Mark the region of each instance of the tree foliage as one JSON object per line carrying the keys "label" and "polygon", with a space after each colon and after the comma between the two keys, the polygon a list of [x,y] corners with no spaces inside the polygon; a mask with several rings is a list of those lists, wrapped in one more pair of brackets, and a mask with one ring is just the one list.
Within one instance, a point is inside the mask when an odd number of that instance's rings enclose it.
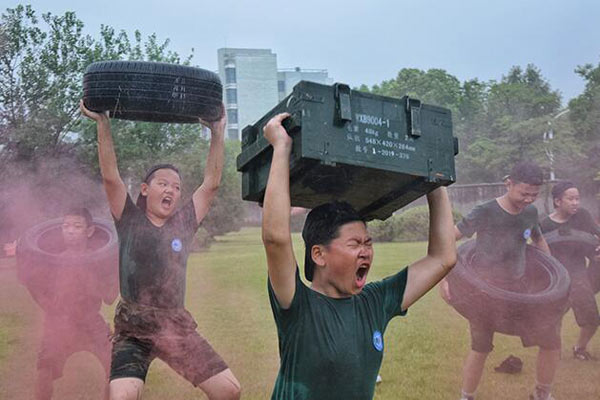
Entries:
{"label": "tree foliage", "polygon": [[[34,175],[37,182],[57,183],[55,171],[50,171],[44,166],[51,165],[69,166],[59,174],[66,176],[82,173],[98,181],[99,174],[96,143],[96,128],[94,122],[80,118],[78,106],[82,93],[82,80],[85,69],[92,62],[104,60],[135,60],[154,61],[189,65],[193,54],[183,58],[177,53],[169,49],[170,40],[159,40],[155,34],[145,37],[137,30],[131,35],[122,30],[117,32],[112,27],[103,25],[97,36],[83,35],[84,24],[71,11],[58,16],[47,12],[39,16],[31,6],[20,5],[4,11],[0,19],[0,180],[17,180]],[[202,182],[204,161],[208,150],[208,133],[198,124],[162,124],[112,120],[112,129],[121,175],[132,191],[137,191],[140,178],[149,166],[160,161],[171,161],[181,168],[188,196]],[[228,144],[226,165],[219,197],[204,225],[210,236],[238,228],[243,216],[239,179],[235,170],[234,144]],[[39,184],[34,195],[43,198],[48,188]],[[65,194],[72,192],[62,180],[59,185]],[[52,160],[67,159],[71,161],[48,163]]]}
{"label": "tree foliage", "polygon": [[[160,42],[154,34],[144,40],[139,31],[135,31],[132,40],[125,31],[116,32],[112,27],[101,26],[99,38],[95,39],[82,33],[84,25],[73,12],[67,12],[63,15],[42,14],[41,21],[31,7],[19,5],[13,9],[7,9],[1,18],[0,39],[3,50],[0,56],[0,117],[2,153],[4,160],[15,159],[33,160],[37,157],[53,155],[72,149],[68,136],[79,129],[75,124],[79,121],[78,103],[82,92],[82,77],[86,67],[94,61],[120,59],[158,61],[180,63],[181,59],[177,53],[168,50],[169,40]],[[160,141],[169,141],[173,137],[159,138],[160,132],[142,136],[141,141],[154,151],[160,146]],[[130,129],[143,129],[130,124],[124,126]],[[160,128],[153,131],[165,130],[172,133],[172,128]],[[183,61],[189,63],[191,55]]]}
{"label": "tree foliage", "polygon": [[42,19],[47,26],[47,30],[40,29],[40,21],[31,7],[19,5],[14,9],[9,9],[2,16],[0,28],[3,50],[0,56],[0,118],[2,151],[4,160],[11,158],[30,160],[37,155],[53,154],[65,148],[63,139],[69,125],[74,120],[76,113],[76,98],[81,91],[76,78],[85,66],[85,49],[91,40],[81,34],[83,25],[71,12],[59,17],[44,13]]}
{"label": "tree foliage", "polygon": [[541,72],[538,68],[530,64],[524,71],[518,66],[512,67],[508,74],[498,83],[492,82],[489,89],[488,104],[488,113],[490,121],[494,121],[505,118],[517,122],[554,114],[560,109],[560,93],[552,90],[548,82],[542,77]]}
{"label": "tree foliage", "polygon": [[455,111],[458,104],[461,89],[459,80],[442,69],[431,69],[427,71],[411,68],[405,68],[400,71],[395,79],[383,82],[379,85],[375,85],[372,89],[372,93],[396,97],[401,97],[406,95],[419,98],[421,101],[438,105],[449,108]]}
{"label": "tree foliage", "polygon": [[595,67],[591,64],[586,64],[577,68],[575,72],[587,82],[583,93],[569,102],[569,118],[575,130],[575,138],[580,142],[585,144],[583,147],[583,161],[577,165],[577,175],[581,176],[582,181],[589,183],[595,180],[595,192],[600,193],[600,63]]}
{"label": "tree foliage", "polygon": [[[415,69],[402,69],[394,79],[369,88],[363,85],[360,89],[387,96],[400,97],[407,95],[418,98],[424,102],[449,108],[452,112],[454,131],[460,142],[460,154],[456,157],[459,181],[463,183],[492,182],[500,180],[516,161],[527,159],[535,161],[546,169],[568,173],[568,157],[579,157],[583,147],[576,139],[573,127],[562,119],[555,119],[561,108],[561,98],[559,92],[553,89],[536,66],[529,64],[525,69],[514,65],[500,81],[483,82],[477,79],[472,79],[461,82],[455,77],[440,69],[421,70]],[[582,68],[582,74],[589,73],[590,67]],[[585,105],[589,109],[594,105]]]}
{"label": "tree foliage", "polygon": [[[422,241],[428,240],[429,234],[429,211],[428,206],[420,205],[403,210],[393,215],[384,221],[375,220],[368,223],[368,231],[376,242],[399,242]],[[457,211],[452,209],[453,218],[454,222],[458,222],[463,216]]]}

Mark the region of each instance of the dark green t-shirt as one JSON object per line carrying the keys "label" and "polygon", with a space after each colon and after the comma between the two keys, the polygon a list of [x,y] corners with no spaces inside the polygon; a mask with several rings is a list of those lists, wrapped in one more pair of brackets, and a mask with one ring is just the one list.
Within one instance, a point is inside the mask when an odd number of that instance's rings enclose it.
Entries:
{"label": "dark green t-shirt", "polygon": [[142,210],[136,206],[128,194],[121,218],[115,221],[119,242],[119,276],[121,296],[124,300],[129,302],[148,305],[159,308],[180,308],[184,306],[185,289],[186,265],[193,238],[198,226],[192,201],[190,201],[170,217],[161,228],[153,225]]}
{"label": "dark green t-shirt", "polygon": [[373,397],[376,378],[382,361],[384,344],[383,335],[388,323],[393,316],[405,314],[401,306],[407,279],[407,268],[400,272],[384,280],[367,284],[359,295],[341,299],[331,298],[309,288],[301,281],[297,269],[295,294],[289,309],[281,309],[269,281],[268,286],[270,301],[278,332],[281,365],[271,399],[284,400],[336,400],[369,399]]}
{"label": "dark green t-shirt", "polygon": [[[542,220],[540,224],[541,230],[544,234],[551,232],[557,229],[564,230],[577,230],[589,233],[600,237],[600,228],[595,223],[591,215],[587,210],[580,208],[577,213],[571,216],[568,220],[563,223],[559,223],[554,221],[548,216]],[[579,247],[571,244],[556,244],[551,247],[552,253],[570,272],[585,272],[586,263],[586,259],[584,254]]]}
{"label": "dark green t-shirt", "polygon": [[474,208],[463,220],[458,223],[457,227],[464,236],[470,237],[477,232],[475,252],[473,262],[480,272],[493,281],[504,282],[516,281],[523,277],[525,270],[525,252],[527,241],[530,237],[537,238],[541,235],[539,227],[537,209],[532,204],[525,207],[521,213],[515,215],[509,213],[498,204],[497,200],[493,199]]}

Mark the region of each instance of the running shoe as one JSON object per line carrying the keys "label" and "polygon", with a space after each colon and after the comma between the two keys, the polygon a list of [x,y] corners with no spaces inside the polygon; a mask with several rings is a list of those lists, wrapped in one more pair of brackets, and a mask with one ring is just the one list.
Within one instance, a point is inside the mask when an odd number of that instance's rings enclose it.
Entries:
{"label": "running shoe", "polygon": [[579,348],[578,348],[574,346],[573,349],[573,354],[574,358],[579,360],[586,361],[597,361],[597,358],[593,356],[587,351],[585,349]]}

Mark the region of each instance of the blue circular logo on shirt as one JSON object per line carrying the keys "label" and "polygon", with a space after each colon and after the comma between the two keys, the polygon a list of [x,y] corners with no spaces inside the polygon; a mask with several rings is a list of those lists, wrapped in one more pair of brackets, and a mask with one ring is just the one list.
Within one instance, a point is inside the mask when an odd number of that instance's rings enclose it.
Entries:
{"label": "blue circular logo on shirt", "polygon": [[382,335],[380,331],[376,330],[373,334],[373,346],[374,346],[376,350],[381,352],[383,349],[383,339]]}
{"label": "blue circular logo on shirt", "polygon": [[527,229],[523,232],[523,236],[525,240],[529,239],[531,237],[531,233],[532,233],[531,229],[527,228],[529,229]]}
{"label": "blue circular logo on shirt", "polygon": [[176,238],[174,238],[171,244],[172,250],[176,252],[180,252],[182,249],[182,243],[180,239]]}

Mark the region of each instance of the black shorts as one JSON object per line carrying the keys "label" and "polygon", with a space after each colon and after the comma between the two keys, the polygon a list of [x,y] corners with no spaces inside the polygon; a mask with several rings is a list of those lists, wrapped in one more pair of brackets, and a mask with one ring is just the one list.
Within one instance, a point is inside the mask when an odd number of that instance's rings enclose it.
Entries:
{"label": "black shorts", "polygon": [[581,327],[596,327],[600,325],[600,318],[599,311],[594,292],[587,271],[583,271],[582,273],[571,273],[571,286],[569,298],[569,303],[573,310],[577,324]]}
{"label": "black shorts", "polygon": [[162,360],[191,383],[196,386],[228,368],[225,362],[196,330],[197,326],[192,317],[184,308],[164,310],[121,302],[117,306],[115,318],[115,334],[113,338],[113,346],[110,379],[127,378],[137,378],[145,380],[151,361],[156,357]]}
{"label": "black shorts", "polygon": [[[560,350],[561,346],[561,340],[560,333],[562,324],[558,323],[543,331],[532,331],[531,333],[520,336],[523,347],[538,346],[543,349],[550,350]],[[489,353],[494,349],[493,342],[494,330],[487,325],[470,322],[471,346],[472,350],[482,353]]]}

